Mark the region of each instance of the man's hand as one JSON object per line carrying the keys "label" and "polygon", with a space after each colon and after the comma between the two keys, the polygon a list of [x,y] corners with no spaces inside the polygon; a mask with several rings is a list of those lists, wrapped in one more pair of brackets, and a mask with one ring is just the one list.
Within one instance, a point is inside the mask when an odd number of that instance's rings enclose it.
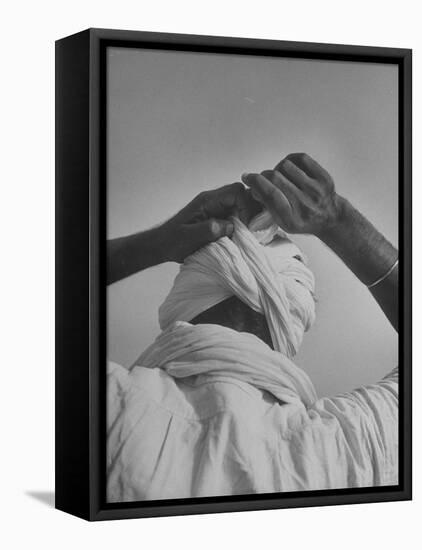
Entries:
{"label": "man's hand", "polygon": [[203,246],[224,236],[230,236],[233,231],[233,225],[226,219],[231,215],[237,215],[245,224],[262,209],[261,205],[253,199],[251,192],[239,182],[214,190],[201,193],[177,214],[166,222],[159,226],[143,232],[107,241],[107,284],[113,283],[152,266],[169,261],[183,262],[185,258]]}
{"label": "man's hand", "polygon": [[259,203],[254,200],[250,191],[246,190],[242,184],[238,182],[210,191],[202,192],[177,214],[157,229],[158,246],[161,246],[163,254],[163,261],[170,261],[183,262],[185,258],[201,247],[224,236],[230,236],[233,232],[233,224],[226,219],[231,215],[237,215],[244,223],[248,223],[253,216],[260,211],[261,207]]}
{"label": "man's hand", "polygon": [[[337,195],[332,178],[315,160],[303,153],[290,154],[276,166],[274,170],[267,170],[259,174],[244,174],[241,179],[251,188],[253,196],[263,204],[266,209],[270,211],[275,221],[288,233],[305,233],[317,236],[338,255],[359,279],[366,285],[371,285],[370,291],[373,295],[396,330],[398,326],[398,270],[394,269],[390,272],[391,266],[394,266],[398,255],[397,251],[373,226],[370,222],[345,199]],[[371,284],[387,273],[389,274],[378,285]]]}
{"label": "man's hand", "polygon": [[336,224],[340,215],[341,201],[335,191],[333,180],[326,170],[305,153],[295,153],[287,156],[272,170],[266,170],[259,174],[244,174],[241,179],[251,188],[253,196],[264,205],[266,209],[270,211],[274,219],[282,229],[289,233],[305,233],[320,236]]}

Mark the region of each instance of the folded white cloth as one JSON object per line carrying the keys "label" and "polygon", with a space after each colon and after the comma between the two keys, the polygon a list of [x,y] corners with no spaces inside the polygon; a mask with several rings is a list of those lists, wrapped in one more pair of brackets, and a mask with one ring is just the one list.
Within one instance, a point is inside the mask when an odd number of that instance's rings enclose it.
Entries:
{"label": "folded white cloth", "polygon": [[195,380],[202,383],[205,375],[208,381],[223,378],[235,379],[249,384],[258,389],[267,391],[281,403],[301,403],[308,406],[314,403],[317,397],[313,384],[307,374],[283,354],[273,350],[259,338],[249,333],[240,333],[222,326],[211,324],[192,325],[188,323],[178,321],[162,333],[149,348],[148,347],[135,364],[150,368],[161,368],[174,378],[201,377]]}
{"label": "folded white cloth", "polygon": [[297,352],[303,337],[303,333],[310,327],[315,318],[314,289],[314,276],[306,265],[306,258],[281,229],[275,225],[267,211],[256,217],[247,228],[239,219],[233,217],[234,231],[232,238],[225,237],[204,247],[186,259],[175,280],[173,287],[159,310],[160,327],[164,330],[176,321],[189,321],[199,314],[229,297],[235,295],[254,310],[265,315],[269,328],[274,348],[291,357]]}
{"label": "folded white cloth", "polygon": [[334,397],[317,400],[310,378],[282,354],[272,350],[255,336],[212,325],[192,325],[180,321],[164,332],[142,356],[130,372],[115,364],[109,364],[107,417],[108,431],[107,459],[108,477],[107,497],[109,502],[198,497],[394,485],[398,483],[398,378],[396,370],[380,383]]}

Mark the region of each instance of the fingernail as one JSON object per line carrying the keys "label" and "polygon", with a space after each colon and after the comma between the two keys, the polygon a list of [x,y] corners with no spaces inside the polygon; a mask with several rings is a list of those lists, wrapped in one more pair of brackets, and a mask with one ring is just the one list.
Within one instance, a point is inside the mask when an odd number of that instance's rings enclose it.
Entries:
{"label": "fingernail", "polygon": [[246,172],[242,174],[241,177],[242,181],[246,182],[245,181],[245,179],[246,181],[249,175],[250,174]]}

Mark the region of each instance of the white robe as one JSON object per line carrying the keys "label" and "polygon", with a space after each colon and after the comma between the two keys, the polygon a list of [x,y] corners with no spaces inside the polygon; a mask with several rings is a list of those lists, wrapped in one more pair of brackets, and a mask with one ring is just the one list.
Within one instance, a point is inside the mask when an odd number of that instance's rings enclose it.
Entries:
{"label": "white robe", "polygon": [[193,325],[178,321],[161,334],[157,340],[143,355],[131,371],[110,362],[108,369],[108,437],[107,460],[108,475],[107,498],[111,502],[233,495],[392,485],[398,484],[398,369],[394,370],[379,383],[330,398],[317,399],[312,382],[303,370],[296,366],[283,354],[272,350],[255,336],[214,325]]}

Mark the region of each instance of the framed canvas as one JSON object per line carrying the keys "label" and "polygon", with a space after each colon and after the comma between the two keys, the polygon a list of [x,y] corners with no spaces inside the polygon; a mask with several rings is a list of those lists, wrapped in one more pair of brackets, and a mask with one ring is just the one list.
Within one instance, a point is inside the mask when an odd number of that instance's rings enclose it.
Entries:
{"label": "framed canvas", "polygon": [[56,508],[89,520],[98,520],[401,500],[411,499],[411,50],[402,49],[90,29],[56,41]]}

